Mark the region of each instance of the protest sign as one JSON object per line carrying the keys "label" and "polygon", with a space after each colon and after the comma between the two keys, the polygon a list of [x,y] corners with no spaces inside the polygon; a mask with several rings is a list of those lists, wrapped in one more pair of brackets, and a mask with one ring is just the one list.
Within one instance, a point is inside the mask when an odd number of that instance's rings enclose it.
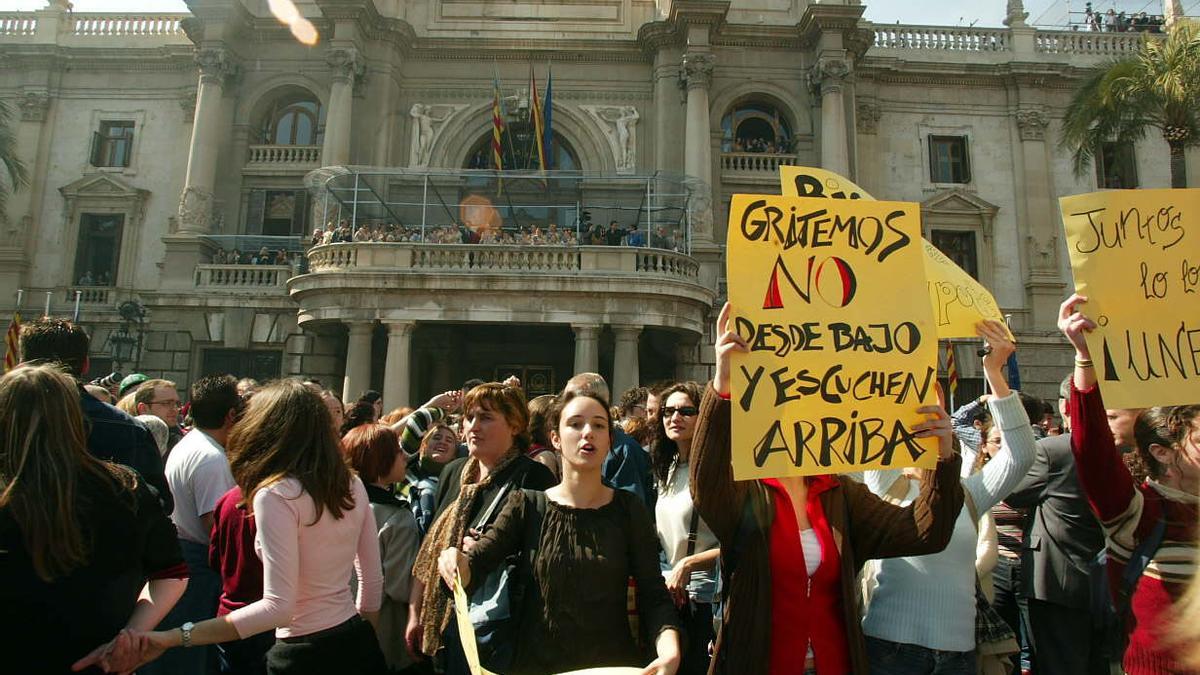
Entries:
{"label": "protest sign", "polygon": [[[977,337],[976,324],[983,319],[998,320],[1007,327],[1005,319],[992,294],[982,285],[928,241],[922,239],[925,257],[925,273],[930,301],[933,306],[938,337],[943,339]],[[873,200],[871,195],[851,181],[833,172],[814,167],[780,166],[781,194],[791,196]],[[1009,330],[1009,338],[1015,339]]]}
{"label": "protest sign", "polygon": [[1065,197],[1060,200],[1067,244],[1077,292],[1089,298],[1080,308],[1099,326],[1086,337],[1107,408],[1135,408],[1200,402],[1200,189],[1161,189],[1157,190],[1115,190]]}
{"label": "protest sign", "polygon": [[782,197],[763,195],[735,195],[732,199],[727,239],[728,293],[733,312],[731,328],[748,341],[750,352],[734,356],[732,377],[734,473],[736,479],[849,472],[872,468],[933,467],[937,457],[935,439],[914,439],[907,428],[924,418],[915,409],[936,402],[936,333],[924,281],[918,205],[912,203]]}
{"label": "protest sign", "polygon": [[[462,587],[461,578],[456,576],[453,592],[456,621],[464,654],[466,658],[471,675],[497,675],[482,666],[479,656],[474,628],[470,620],[468,600]],[[628,667],[602,667],[573,671],[558,675],[640,675],[643,669]]]}

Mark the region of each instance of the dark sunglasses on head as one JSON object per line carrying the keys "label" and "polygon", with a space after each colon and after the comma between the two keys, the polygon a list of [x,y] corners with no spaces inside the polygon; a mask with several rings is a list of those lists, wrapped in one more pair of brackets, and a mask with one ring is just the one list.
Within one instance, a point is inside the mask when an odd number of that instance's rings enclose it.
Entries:
{"label": "dark sunglasses on head", "polygon": [[677,413],[685,417],[690,417],[698,415],[698,408],[694,406],[674,407],[668,407],[670,406],[661,408],[661,418],[669,418]]}

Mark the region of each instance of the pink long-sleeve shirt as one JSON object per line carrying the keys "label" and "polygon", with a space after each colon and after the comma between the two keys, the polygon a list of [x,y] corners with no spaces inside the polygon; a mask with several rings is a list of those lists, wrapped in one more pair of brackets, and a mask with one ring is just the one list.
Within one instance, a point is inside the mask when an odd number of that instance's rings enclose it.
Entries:
{"label": "pink long-sleeve shirt", "polygon": [[[296,479],[290,477],[258,491],[253,500],[253,509],[257,523],[255,550],[263,562],[263,598],[227,615],[242,639],[275,628],[277,638],[302,636],[336,626],[359,613],[379,610],[382,594],[382,569],[375,522],[369,507],[368,497],[360,479],[355,475],[351,484],[354,507],[336,519],[326,508],[315,524],[315,504]],[[359,578],[357,604],[352,596],[349,584],[352,568]]]}

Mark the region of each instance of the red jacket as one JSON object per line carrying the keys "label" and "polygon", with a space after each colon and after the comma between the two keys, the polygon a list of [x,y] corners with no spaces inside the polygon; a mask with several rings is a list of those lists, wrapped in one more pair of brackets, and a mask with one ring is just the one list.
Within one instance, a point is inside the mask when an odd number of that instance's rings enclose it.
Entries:
{"label": "red jacket", "polygon": [[789,627],[785,638],[771,641],[770,675],[803,675],[810,640],[819,675],[847,673],[851,671],[842,600],[840,555],[819,494],[838,486],[838,480],[830,476],[816,476],[807,479],[806,515],[820,542],[821,562],[814,576],[810,579],[807,572],[797,519],[791,500],[780,483],[775,478],[762,481],[771,489],[775,505],[775,516],[770,529],[770,564],[772,583],[772,625]]}

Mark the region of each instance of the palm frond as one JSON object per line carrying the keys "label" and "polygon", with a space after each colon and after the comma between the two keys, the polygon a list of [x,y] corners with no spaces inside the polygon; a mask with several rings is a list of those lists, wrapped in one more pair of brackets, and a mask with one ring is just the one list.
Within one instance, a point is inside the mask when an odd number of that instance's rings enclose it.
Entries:
{"label": "palm frond", "polygon": [[11,107],[5,102],[0,100],[0,171],[4,173],[0,177],[0,222],[7,222],[7,207],[10,191],[16,190],[28,184],[29,176],[27,168],[17,155],[16,139],[14,130],[11,123],[12,117]]}

